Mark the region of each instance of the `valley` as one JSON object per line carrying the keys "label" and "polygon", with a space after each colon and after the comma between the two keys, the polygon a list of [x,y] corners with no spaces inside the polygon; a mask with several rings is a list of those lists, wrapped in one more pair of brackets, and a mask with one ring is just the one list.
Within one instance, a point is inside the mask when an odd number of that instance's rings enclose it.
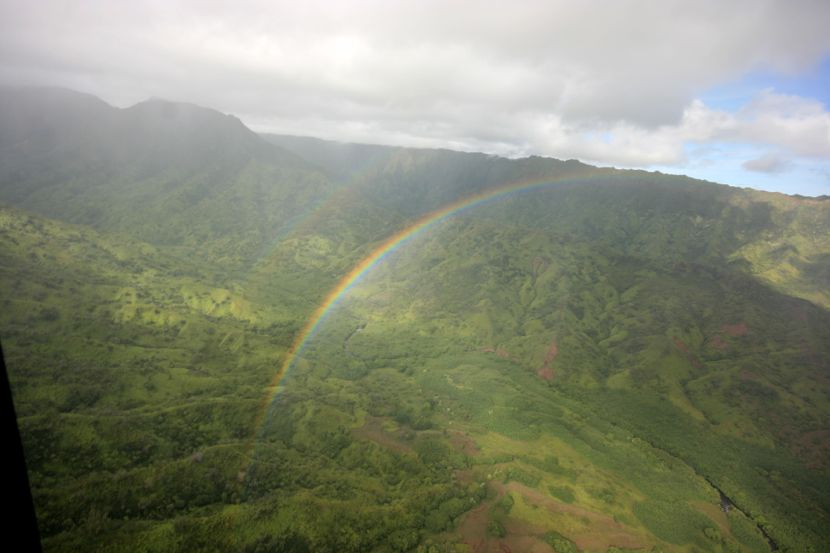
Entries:
{"label": "valley", "polygon": [[204,108],[155,100],[122,110],[68,90],[0,94],[0,335],[11,381],[45,551],[283,551],[645,553],[823,552],[830,541],[830,206],[827,199],[767,193],[652,172],[615,170],[541,157],[517,159],[440,150],[370,146],[252,133],[237,119]]}

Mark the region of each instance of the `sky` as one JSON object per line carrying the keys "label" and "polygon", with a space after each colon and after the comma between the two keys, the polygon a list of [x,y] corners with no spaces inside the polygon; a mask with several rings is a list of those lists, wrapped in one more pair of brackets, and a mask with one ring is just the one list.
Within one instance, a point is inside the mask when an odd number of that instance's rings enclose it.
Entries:
{"label": "sky", "polygon": [[194,103],[236,115],[255,131],[314,136],[345,141],[477,151],[513,157],[541,155],[601,165],[676,173],[733,185],[813,196],[830,192],[830,0],[707,0],[581,0],[577,2],[521,0],[293,1],[130,0],[0,0],[0,86],[56,85],[90,93],[122,108],[152,97]]}

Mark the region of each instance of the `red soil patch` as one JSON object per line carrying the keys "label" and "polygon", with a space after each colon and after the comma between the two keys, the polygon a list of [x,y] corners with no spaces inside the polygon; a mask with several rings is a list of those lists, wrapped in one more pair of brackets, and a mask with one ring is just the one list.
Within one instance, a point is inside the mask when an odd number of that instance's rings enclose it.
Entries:
{"label": "red soil patch", "polygon": [[537,370],[537,375],[544,380],[549,382],[553,380],[554,374],[553,370],[547,367],[543,367]]}
{"label": "red soil patch", "polygon": [[554,372],[550,365],[551,365],[558,355],[558,347],[555,337],[551,343],[545,356],[542,366],[537,371],[537,375],[544,380],[548,381],[552,381],[554,376]]}
{"label": "red soil patch", "polygon": [[487,525],[489,521],[489,509],[493,506],[494,500],[489,502],[485,502],[466,514],[458,528],[458,530],[464,542],[470,549],[471,553],[485,553],[489,551],[489,542],[492,541],[487,533]]}
{"label": "red soil patch", "polygon": [[808,468],[816,470],[826,468],[830,462],[830,430],[818,430],[802,434],[799,438],[796,444],[795,453],[805,460]]}
{"label": "red soil patch", "polygon": [[506,359],[510,358],[510,354],[507,350],[500,346],[496,347],[492,346],[484,346],[480,351],[484,353],[493,353],[501,358]]}
{"label": "red soil patch", "polygon": [[699,360],[695,355],[691,353],[688,347],[682,340],[678,338],[674,338],[674,343],[677,348],[684,353],[691,364],[696,368],[700,368],[703,366]]}
{"label": "red soil patch", "polygon": [[675,346],[683,352],[687,354],[691,353],[690,352],[687,345],[680,339],[675,337],[674,342]]}
{"label": "red soil patch", "polygon": [[746,323],[742,322],[734,325],[724,325],[721,327],[721,331],[728,335],[733,337],[742,336],[747,334],[748,330]]}
{"label": "red soil patch", "polygon": [[491,519],[490,513],[495,503],[504,494],[503,489],[495,499],[483,503],[465,515],[459,525],[457,530],[463,541],[469,547],[470,553],[554,553],[552,548],[535,535],[542,532],[516,521],[508,520],[505,525],[507,536],[500,538],[489,535],[487,531],[487,526]]}
{"label": "red soil patch", "polygon": [[454,472],[454,476],[457,482],[467,485],[475,482],[475,476],[474,472],[470,469],[465,469],[461,470],[457,470]]}
{"label": "red soil patch", "polygon": [[480,455],[480,451],[474,440],[462,431],[452,431],[450,434],[450,444],[458,450],[470,457],[474,457]]}
{"label": "red soil patch", "polygon": [[740,376],[742,380],[759,380],[760,378],[758,375],[753,372],[746,369],[742,369],[740,373]]}
{"label": "red soil patch", "polygon": [[723,350],[728,349],[729,345],[722,339],[720,335],[715,335],[711,342],[713,347],[718,350]]}
{"label": "red soil patch", "polygon": [[548,366],[554,361],[558,354],[558,347],[555,337],[551,343],[549,347],[548,351],[544,360],[544,366]]}
{"label": "red soil patch", "polygon": [[525,533],[533,530],[523,530],[524,527],[516,524],[508,524],[506,528],[507,536],[499,540],[499,553],[556,553],[553,549],[539,538]]}
{"label": "red soil patch", "polygon": [[412,453],[415,451],[407,444],[402,442],[403,439],[401,430],[391,433],[383,429],[383,420],[376,417],[368,417],[365,423],[362,427],[352,430],[355,437],[369,440],[398,453]]}

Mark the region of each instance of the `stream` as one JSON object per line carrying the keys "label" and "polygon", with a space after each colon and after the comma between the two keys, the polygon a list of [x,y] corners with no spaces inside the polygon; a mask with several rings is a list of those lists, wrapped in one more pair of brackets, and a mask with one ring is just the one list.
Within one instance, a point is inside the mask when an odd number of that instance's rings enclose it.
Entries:
{"label": "stream", "polygon": [[[695,474],[702,478],[715,490],[719,493],[721,509],[728,514],[730,510],[735,509],[745,516],[753,523],[766,540],[772,553],[780,551],[778,544],[772,538],[761,525],[756,522],[739,506],[735,504],[733,500],[729,497],[713,482],[707,477],[699,473],[695,469]],[[683,460],[675,456],[664,449],[658,447],[654,444],[647,440],[643,440],[651,446],[662,451],[686,464]]]}
{"label": "stream", "polygon": [[349,350],[349,342],[354,335],[362,331],[368,323],[364,322],[359,325],[343,339],[343,348],[345,353],[350,356],[357,359],[366,360],[361,356]]}
{"label": "stream", "polygon": [[731,509],[735,509],[740,512],[755,524],[758,529],[764,537],[770,548],[771,552],[776,552],[780,550],[777,544],[765,530],[762,526],[758,524],[741,509],[719,488],[707,478],[704,479],[719,493],[721,509],[728,514]]}

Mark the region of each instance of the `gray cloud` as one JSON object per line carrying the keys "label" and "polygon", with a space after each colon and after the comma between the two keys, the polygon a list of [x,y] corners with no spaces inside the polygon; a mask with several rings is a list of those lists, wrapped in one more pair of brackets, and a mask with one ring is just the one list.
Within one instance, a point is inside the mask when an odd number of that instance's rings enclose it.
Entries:
{"label": "gray cloud", "polygon": [[122,106],[153,96],[198,103],[236,114],[254,128],[350,140],[478,150],[509,155],[535,153],[625,165],[683,162],[683,141],[711,139],[773,141],[806,155],[826,156],[825,111],[820,105],[798,111],[762,98],[739,116],[712,111],[693,100],[706,89],[754,70],[800,72],[830,52],[830,3],[821,1],[715,1],[525,2],[467,1],[252,2],[156,1],[141,2],[5,0],[0,6],[0,82],[8,84],[54,84],[91,92]]}
{"label": "gray cloud", "polygon": [[742,167],[749,171],[771,174],[776,174],[788,171],[792,168],[792,162],[775,154],[769,153],[758,158],[749,160],[743,163]]}

